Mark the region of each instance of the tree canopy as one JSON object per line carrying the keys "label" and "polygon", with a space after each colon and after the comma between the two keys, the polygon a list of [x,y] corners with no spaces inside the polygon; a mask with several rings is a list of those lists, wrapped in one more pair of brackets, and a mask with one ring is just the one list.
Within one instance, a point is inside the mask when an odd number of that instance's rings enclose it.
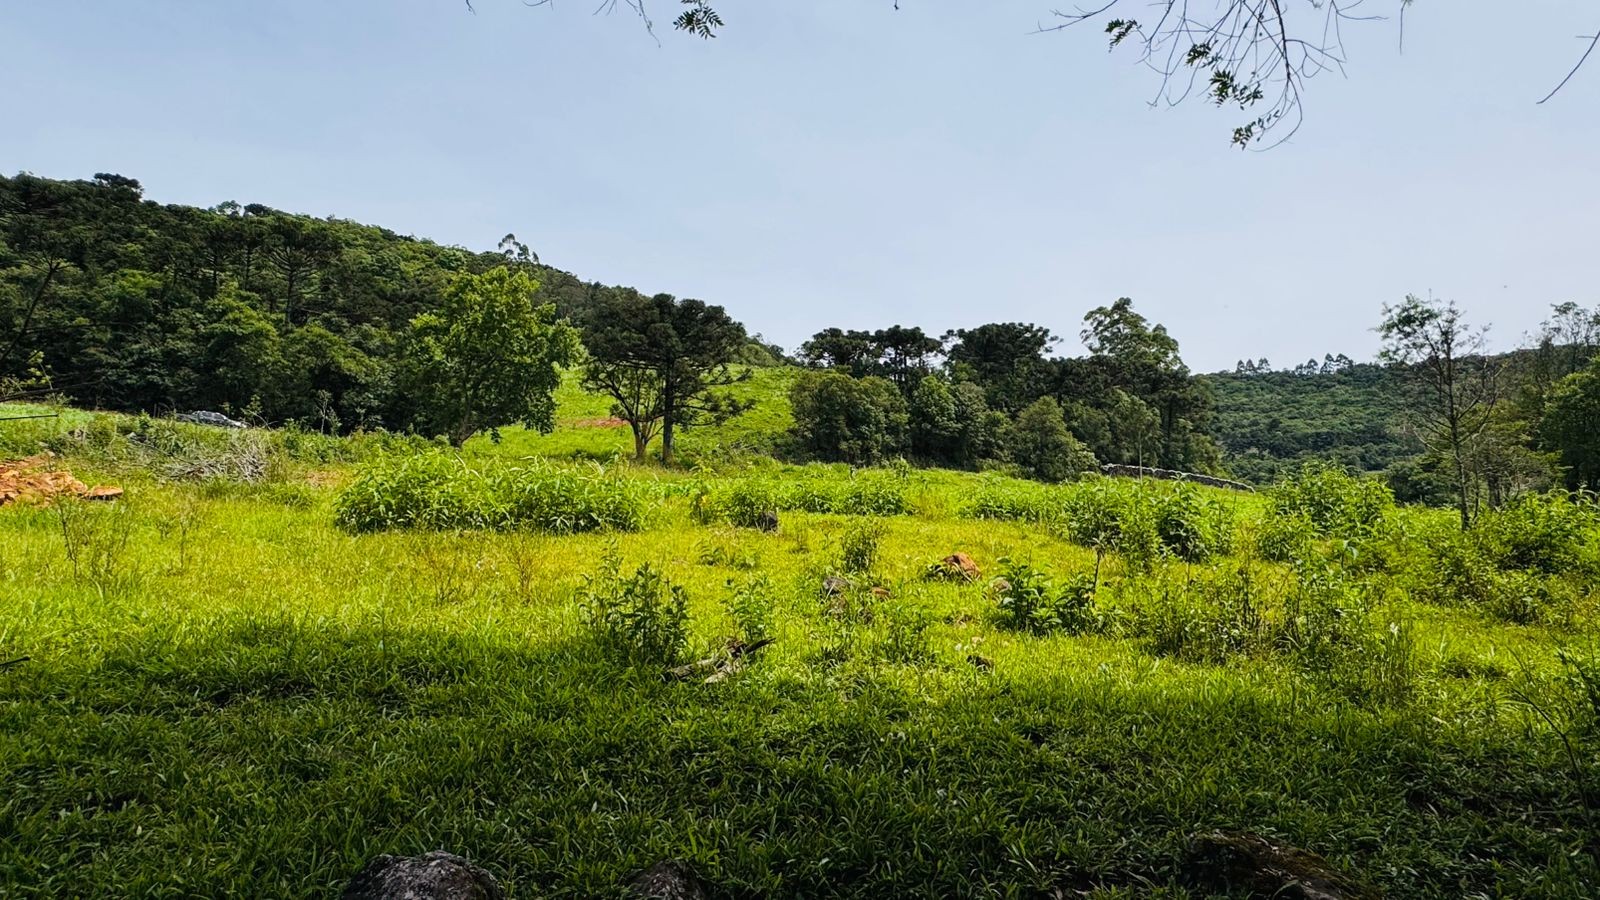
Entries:
{"label": "tree canopy", "polygon": [[444,434],[456,447],[485,429],[499,442],[499,427],[517,422],[546,434],[554,428],[553,392],[560,385],[560,369],[573,361],[579,347],[576,329],[556,320],[554,304],[534,305],[538,283],[523,272],[498,267],[480,275],[461,275],[448,290],[441,311],[421,314],[411,322],[403,372],[408,394],[417,405],[417,420],[424,431]]}
{"label": "tree canopy", "polygon": [[636,457],[641,459],[658,428],[662,441],[662,461],[672,462],[675,429],[737,413],[740,408],[730,397],[714,389],[732,384],[740,376],[729,366],[749,341],[742,325],[732,319],[723,308],[692,299],[679,300],[668,293],[646,297],[636,292],[618,290],[598,299],[584,320],[583,341],[589,357],[585,370],[586,384],[613,397],[615,414],[629,423],[635,438]]}

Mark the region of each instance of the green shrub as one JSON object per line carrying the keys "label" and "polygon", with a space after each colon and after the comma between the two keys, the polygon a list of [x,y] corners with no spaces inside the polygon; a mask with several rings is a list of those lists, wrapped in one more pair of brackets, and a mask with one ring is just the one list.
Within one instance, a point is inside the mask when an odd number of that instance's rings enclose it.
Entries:
{"label": "green shrub", "polygon": [[383,457],[363,467],[335,503],[335,522],[343,529],[358,533],[395,528],[420,528],[436,530],[494,529],[501,530],[530,529],[563,533],[603,530],[635,531],[643,525],[643,504],[637,488],[620,479],[541,466],[492,468],[482,472],[447,454],[436,452],[396,457]]}
{"label": "green shrub", "polygon": [[987,483],[976,491],[962,512],[968,518],[1024,521],[1029,522],[1054,521],[1064,514],[1061,490],[1019,481]]}
{"label": "green shrub", "polygon": [[1385,484],[1374,479],[1354,476],[1335,465],[1317,462],[1308,464],[1275,485],[1268,492],[1270,515],[1278,517],[1297,517],[1311,523],[1317,536],[1351,540],[1369,537],[1379,531],[1393,513],[1395,507],[1393,494]]}
{"label": "green shrub", "polygon": [[1142,565],[1148,565],[1165,552],[1185,561],[1201,561],[1232,550],[1232,515],[1224,505],[1208,497],[1200,487],[1187,484],[1124,483],[1106,479],[1094,479],[1067,489],[1064,510],[1068,537],[1075,542],[1092,548],[1113,550]]}
{"label": "green shrub", "polygon": [[1233,522],[1231,512],[1221,503],[1211,498],[1192,484],[1178,483],[1172,489],[1154,494],[1156,532],[1162,545],[1180,559],[1195,562],[1231,552]]}
{"label": "green shrub", "polygon": [[1270,512],[1260,524],[1255,534],[1254,552],[1263,559],[1281,562],[1291,562],[1308,558],[1314,554],[1317,548],[1317,527],[1302,509],[1284,512]]}
{"label": "green shrub", "polygon": [[852,478],[834,492],[831,508],[825,511],[841,514],[865,516],[887,516],[904,514],[909,510],[902,478],[876,474],[863,474]]}
{"label": "green shrub", "polygon": [[1558,574],[1593,567],[1600,544],[1600,513],[1591,494],[1550,493],[1524,495],[1503,508],[1484,513],[1475,524],[1473,531],[1497,566],[1509,570],[1529,570],[1549,574]]}
{"label": "green shrub", "polygon": [[1081,634],[1100,627],[1101,621],[1095,602],[1096,584],[1092,575],[1080,574],[1060,583],[1026,563],[1003,558],[1001,579],[999,583],[999,606],[1002,624],[1010,629],[1038,634],[1060,631],[1070,634]]}
{"label": "green shrub", "polygon": [[1061,406],[1053,397],[1046,396],[1035,401],[1019,413],[1011,429],[1009,444],[1010,457],[1033,477],[1046,482],[1069,481],[1098,470],[1098,461],[1090,450],[1070,432],[1067,426]]}
{"label": "green shrub", "polygon": [[343,490],[335,502],[335,521],[340,528],[357,533],[411,527],[440,530],[489,528],[490,517],[482,478],[455,459],[440,452],[407,456],[382,458],[362,468],[350,485]]}
{"label": "green shrub", "polygon": [[603,557],[599,572],[585,576],[581,604],[585,621],[603,650],[614,659],[625,664],[669,666],[680,662],[687,646],[687,595],[681,586],[671,583],[656,568],[644,563],[628,576],[622,573],[620,558],[613,547]]}
{"label": "green shrub", "polygon": [[726,522],[741,527],[761,527],[779,512],[788,510],[861,516],[886,516],[903,514],[909,511],[904,479],[880,473],[865,473],[847,478],[806,477],[787,479],[758,476],[699,485],[692,504],[694,518],[701,523]]}
{"label": "green shrub", "polygon": [[791,433],[797,448],[815,459],[871,465],[893,457],[905,449],[910,415],[903,395],[891,382],[879,377],[854,378],[838,371],[812,372],[801,374],[791,387],[790,400],[794,420]]}

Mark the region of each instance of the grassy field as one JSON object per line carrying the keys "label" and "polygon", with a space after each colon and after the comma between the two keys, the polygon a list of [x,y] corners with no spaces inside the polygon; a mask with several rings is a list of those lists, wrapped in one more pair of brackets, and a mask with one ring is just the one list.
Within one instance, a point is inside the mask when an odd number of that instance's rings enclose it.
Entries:
{"label": "grassy field", "polygon": [[[782,466],[718,448],[773,436],[783,408],[685,437],[703,465],[692,472],[589,463],[631,446],[625,430],[593,425],[608,407],[568,386],[557,433],[472,442],[458,460],[404,441],[206,430],[85,414],[0,428],[0,459],[52,446],[81,479],[126,487],[123,503],[0,508],[0,663],[0,719],[0,896],[333,896],[372,855],[447,848],[485,865],[518,897],[605,897],[629,874],[662,858],[687,859],[716,896],[1201,897],[1227,890],[1195,878],[1190,842],[1214,828],[1257,833],[1322,854],[1338,869],[1394,897],[1594,897],[1597,870],[1596,575],[1600,530],[1591,507],[1525,509],[1467,538],[1451,534],[1448,515],[1390,507],[1333,478],[1260,496],[1097,480],[1058,488],[963,473]],[[399,508],[362,500],[364,488],[397,483],[417,460],[431,460],[420,522],[471,522],[466,528],[389,527]],[[713,655],[731,639],[774,641],[724,682],[663,678],[671,665]],[[604,494],[638,513],[607,530],[578,531],[550,509]],[[984,572],[973,582],[929,572],[943,556],[967,552]],[[738,527],[753,511],[778,515],[776,531]],[[768,374],[748,389],[782,396]]]}

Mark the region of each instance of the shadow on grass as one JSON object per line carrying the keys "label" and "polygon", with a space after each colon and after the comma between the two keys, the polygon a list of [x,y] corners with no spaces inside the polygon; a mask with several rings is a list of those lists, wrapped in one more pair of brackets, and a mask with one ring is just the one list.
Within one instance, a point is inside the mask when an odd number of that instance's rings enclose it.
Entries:
{"label": "shadow on grass", "polygon": [[1143,896],[1162,886],[1183,897],[1188,837],[1217,827],[1262,831],[1317,851],[1399,894],[1558,893],[1593,876],[1571,852],[1583,822],[1556,767],[1509,732],[1486,731],[1465,744],[1416,716],[1297,708],[1295,700],[1239,685],[1131,685],[1089,673],[1019,682],[975,673],[936,691],[902,667],[868,664],[830,672],[758,665],[724,686],[665,683],[656,672],[618,669],[586,640],[558,640],[532,647],[455,633],[347,628],[282,620],[240,623],[200,637],[154,630],[109,649],[98,662],[40,661],[0,675],[0,835],[0,894],[332,896],[370,856],[446,848],[485,864],[521,896],[603,896],[631,872],[662,858],[689,859],[721,896],[1037,896],[1061,887]]}

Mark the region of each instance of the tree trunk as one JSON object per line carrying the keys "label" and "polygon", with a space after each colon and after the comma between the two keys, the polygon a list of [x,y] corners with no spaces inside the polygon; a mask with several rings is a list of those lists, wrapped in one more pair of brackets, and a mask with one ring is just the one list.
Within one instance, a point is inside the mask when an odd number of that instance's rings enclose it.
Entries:
{"label": "tree trunk", "polygon": [[0,370],[4,369],[12,354],[22,342],[31,326],[33,318],[53,278],[63,265],[61,260],[51,259],[39,286],[34,293],[26,310],[23,318],[15,335],[0,355]]}
{"label": "tree trunk", "polygon": [[671,465],[673,461],[674,448],[673,444],[674,438],[675,399],[673,378],[669,375],[664,381],[663,402],[663,408],[665,412],[662,430],[662,462],[666,465]]}
{"label": "tree trunk", "polygon": [[639,423],[630,423],[635,445],[635,460],[642,463],[646,457],[648,439],[645,435],[641,426]]}

